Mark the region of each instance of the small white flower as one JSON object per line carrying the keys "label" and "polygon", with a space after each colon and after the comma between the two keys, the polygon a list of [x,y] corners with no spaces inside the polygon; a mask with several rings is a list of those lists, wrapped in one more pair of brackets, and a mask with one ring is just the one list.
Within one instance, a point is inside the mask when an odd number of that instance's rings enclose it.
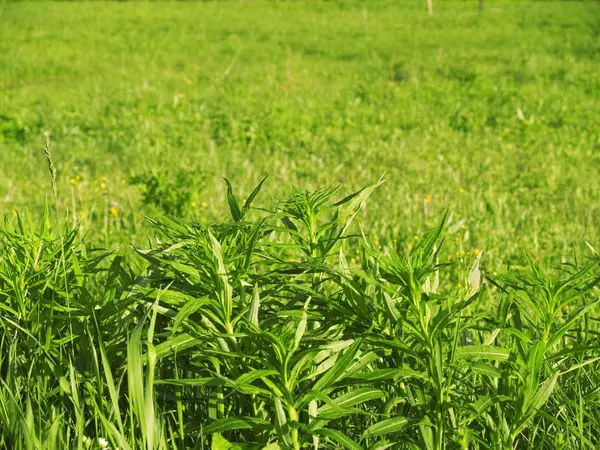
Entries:
{"label": "small white flower", "polygon": [[106,439],[102,438],[98,438],[98,442],[102,449],[103,448],[108,448],[109,444],[109,443]]}

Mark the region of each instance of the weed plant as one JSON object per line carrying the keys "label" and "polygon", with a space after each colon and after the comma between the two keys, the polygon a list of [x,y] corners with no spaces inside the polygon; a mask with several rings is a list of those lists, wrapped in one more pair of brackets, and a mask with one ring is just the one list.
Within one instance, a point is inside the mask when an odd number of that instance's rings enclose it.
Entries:
{"label": "weed plant", "polygon": [[441,262],[450,219],[448,210],[407,252],[376,245],[358,222],[368,197],[382,181],[338,200],[338,187],[293,192],[289,199],[256,208],[262,182],[241,202],[227,181],[230,218],[212,223],[168,218],[148,219],[156,231],[156,241],[149,247],[110,253],[92,248],[79,238],[79,230],[51,221],[48,211],[37,225],[25,216],[5,220],[0,232],[0,447],[15,449],[111,448],[128,449],[334,449],[440,449],[595,448],[600,444],[600,365],[598,313],[599,256],[593,249],[589,257],[549,272],[530,259],[528,272],[486,276],[482,270],[486,255],[472,257],[468,270]]}

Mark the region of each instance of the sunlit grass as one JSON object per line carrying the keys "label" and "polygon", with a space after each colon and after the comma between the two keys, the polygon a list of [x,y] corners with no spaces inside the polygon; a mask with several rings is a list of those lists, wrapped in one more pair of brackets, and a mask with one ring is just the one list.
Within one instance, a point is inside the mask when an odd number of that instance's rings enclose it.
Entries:
{"label": "sunlit grass", "polygon": [[598,245],[598,127],[598,60],[597,7],[591,2],[553,2],[489,1],[482,15],[474,2],[436,1],[434,17],[428,17],[420,2],[265,2],[246,2],[122,3],[2,3],[0,26],[0,203],[7,211],[27,208],[41,214],[49,188],[41,177],[43,132],[50,131],[62,203],[85,217],[84,228],[111,245],[147,242],[147,223],[134,211],[155,215],[161,211],[210,221],[221,216],[224,194],[221,175],[249,191],[268,172],[272,179],[265,192],[276,197],[287,197],[291,185],[312,189],[342,181],[351,190],[368,184],[385,172],[389,182],[378,190],[364,221],[380,240],[408,242],[423,231],[449,203],[456,221],[464,219],[466,252],[484,248],[491,268],[522,265],[524,249],[547,264],[573,259],[573,250],[585,252],[584,239]]}
{"label": "sunlit grass", "polygon": [[105,3],[0,3],[0,204],[5,213],[0,229],[0,449],[212,449],[216,450],[339,449],[595,449],[600,447],[600,316],[598,135],[600,79],[596,4],[588,2],[488,1],[480,14],[476,2],[434,1],[434,16],[428,17],[422,4],[380,0],[368,2],[252,2]]}

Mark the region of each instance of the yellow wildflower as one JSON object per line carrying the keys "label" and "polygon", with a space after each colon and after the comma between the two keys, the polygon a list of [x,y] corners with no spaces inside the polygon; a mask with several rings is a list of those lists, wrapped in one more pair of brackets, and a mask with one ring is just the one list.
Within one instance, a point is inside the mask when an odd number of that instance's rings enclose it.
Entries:
{"label": "yellow wildflower", "polygon": [[118,213],[118,209],[116,207],[112,207],[111,206],[110,211],[111,214],[116,216]]}
{"label": "yellow wildflower", "polygon": [[474,249],[473,252],[475,256],[477,256],[481,253],[480,249]]}
{"label": "yellow wildflower", "polygon": [[205,208],[209,205],[208,204],[206,201],[202,201],[204,202],[201,202],[201,206],[204,208]]}
{"label": "yellow wildflower", "polygon": [[432,200],[432,196],[429,194],[428,193],[425,197],[425,202],[429,204]]}
{"label": "yellow wildflower", "polygon": [[462,187],[458,189],[459,194],[464,194],[466,192],[464,188],[462,188]]}

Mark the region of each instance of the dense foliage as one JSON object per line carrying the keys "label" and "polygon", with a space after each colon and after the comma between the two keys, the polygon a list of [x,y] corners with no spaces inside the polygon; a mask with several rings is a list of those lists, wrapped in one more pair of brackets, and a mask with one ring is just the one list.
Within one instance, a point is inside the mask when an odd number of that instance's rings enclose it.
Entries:
{"label": "dense foliage", "polygon": [[209,448],[271,449],[332,448],[421,448],[425,449],[596,448],[600,443],[600,365],[598,313],[599,254],[592,250],[590,258],[548,273],[531,260],[529,272],[486,278],[480,268],[482,253],[471,259],[470,268],[440,263],[451,220],[447,213],[405,253],[377,246],[355,222],[376,184],[335,202],[337,187],[309,192],[295,191],[290,199],[254,211],[252,205],[262,183],[241,203],[228,185],[231,219],[208,224],[167,219],[151,220],[158,236],[151,248],[134,250],[146,262],[132,267],[133,255],[96,251],[78,240],[78,229],[53,234],[47,215],[38,228],[22,217],[6,221],[0,231],[0,445],[13,449],[116,447],[123,449]]}
{"label": "dense foliage", "polygon": [[[487,0],[481,12],[474,1],[435,0],[433,17],[426,14],[425,1],[371,0],[281,2],[256,0],[217,2],[0,2],[0,333],[0,449],[146,449],[283,450],[314,449],[600,449],[600,227],[600,180],[598,174],[600,151],[600,16],[595,2]],[[47,164],[51,182],[40,173]]]}

